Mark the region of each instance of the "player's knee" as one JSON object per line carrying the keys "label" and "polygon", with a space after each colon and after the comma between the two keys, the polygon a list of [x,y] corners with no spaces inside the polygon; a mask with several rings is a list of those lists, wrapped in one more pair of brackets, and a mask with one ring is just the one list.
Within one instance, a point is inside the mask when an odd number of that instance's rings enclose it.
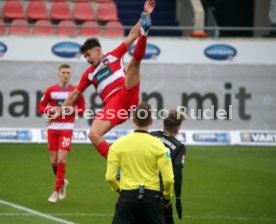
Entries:
{"label": "player's knee", "polygon": [[95,144],[95,141],[96,143],[99,137],[99,135],[93,131],[89,131],[88,137],[93,144]]}
{"label": "player's knee", "polygon": [[59,158],[58,160],[58,164],[62,163],[66,163],[66,158]]}
{"label": "player's knee", "polygon": [[129,89],[133,88],[138,83],[140,79],[140,77],[138,76],[135,77],[135,76],[132,77],[127,79],[125,82],[126,87]]}

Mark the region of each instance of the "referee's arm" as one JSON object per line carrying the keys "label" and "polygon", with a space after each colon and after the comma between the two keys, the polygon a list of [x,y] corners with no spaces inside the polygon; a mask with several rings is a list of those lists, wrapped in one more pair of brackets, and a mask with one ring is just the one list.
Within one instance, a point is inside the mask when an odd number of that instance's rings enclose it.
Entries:
{"label": "referee's arm", "polygon": [[116,152],[116,150],[114,150],[114,143],[110,148],[109,153],[108,151],[107,166],[106,179],[109,183],[111,186],[113,191],[115,191],[119,190],[119,183],[116,179],[116,176],[119,165],[119,161],[118,156]]}
{"label": "referee's arm", "polygon": [[159,169],[161,173],[164,187],[163,196],[166,200],[170,200],[172,197],[174,182],[174,178],[172,165],[170,157],[171,156],[166,154],[166,150],[164,150],[164,153],[158,158],[157,163]]}

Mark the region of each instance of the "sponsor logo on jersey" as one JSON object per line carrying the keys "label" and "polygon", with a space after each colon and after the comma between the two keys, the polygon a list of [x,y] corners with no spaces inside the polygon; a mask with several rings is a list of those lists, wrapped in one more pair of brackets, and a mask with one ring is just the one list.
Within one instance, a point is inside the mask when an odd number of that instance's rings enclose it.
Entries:
{"label": "sponsor logo on jersey", "polygon": [[29,130],[1,130],[0,133],[0,140],[7,140],[24,141],[31,141],[32,139],[32,132]]}
{"label": "sponsor logo on jersey", "polygon": [[80,51],[79,53],[80,44],[73,42],[69,42],[70,41],[66,42],[60,42],[56,44],[52,47],[52,53],[57,56],[64,58],[76,58],[80,57]]}
{"label": "sponsor logo on jersey", "polygon": [[237,54],[237,50],[233,47],[229,45],[225,44],[215,44],[206,48],[204,52],[205,56],[213,60],[223,61],[226,60],[233,60],[233,59]]}
{"label": "sponsor logo on jersey", "polygon": [[230,137],[228,133],[194,133],[193,136],[193,140],[196,142],[208,143],[212,143],[229,144],[230,142]]}
{"label": "sponsor logo on jersey", "polygon": [[100,70],[100,71],[96,73],[95,78],[96,79],[98,83],[102,82],[102,81],[111,75],[112,75],[112,71],[108,68],[110,67],[106,67]]}
{"label": "sponsor logo on jersey", "polygon": [[256,132],[242,132],[241,135],[241,141],[245,143],[249,142],[256,143],[276,143],[276,133],[257,132]]}
{"label": "sponsor logo on jersey", "polygon": [[[160,55],[161,51],[159,47],[153,44],[147,44],[146,48],[146,52],[144,58],[145,59],[155,59]],[[134,50],[136,45],[132,46],[129,50],[129,54],[132,56],[133,56]]]}
{"label": "sponsor logo on jersey", "polygon": [[4,55],[7,50],[7,48],[6,44],[5,44],[2,42],[0,42],[0,57]]}
{"label": "sponsor logo on jersey", "polygon": [[64,102],[66,100],[60,100],[62,99],[58,100],[57,101],[57,106],[61,106]]}

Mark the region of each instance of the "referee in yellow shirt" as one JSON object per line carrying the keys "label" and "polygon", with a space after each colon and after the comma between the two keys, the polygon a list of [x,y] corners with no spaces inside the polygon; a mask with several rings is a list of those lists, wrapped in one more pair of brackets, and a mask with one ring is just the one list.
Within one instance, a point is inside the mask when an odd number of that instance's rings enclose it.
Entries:
{"label": "referee in yellow shirt", "polygon": [[[159,139],[152,136],[148,133],[149,127],[152,123],[152,117],[151,106],[146,103],[141,103],[136,108],[133,119],[135,126],[135,131],[117,140],[111,147],[108,154],[107,165],[106,179],[111,185],[113,190],[120,193],[112,223],[115,224],[165,224],[165,220],[164,211],[161,198],[163,197],[163,204],[169,204],[172,196],[174,179],[170,153]],[[160,188],[159,170],[162,175],[164,187],[163,195],[161,195]],[[120,167],[120,182],[116,181],[117,168]]]}

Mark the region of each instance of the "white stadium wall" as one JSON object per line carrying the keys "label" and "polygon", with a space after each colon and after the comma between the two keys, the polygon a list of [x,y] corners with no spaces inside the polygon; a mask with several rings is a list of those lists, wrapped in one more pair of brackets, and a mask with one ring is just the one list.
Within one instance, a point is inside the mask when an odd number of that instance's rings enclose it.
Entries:
{"label": "white stadium wall", "polygon": [[[182,134],[178,137],[188,144],[266,144],[270,145],[276,143],[276,121],[275,117],[276,105],[276,41],[260,39],[233,39],[205,40],[161,38],[149,38],[146,57],[142,64],[141,79],[141,100],[149,102],[159,109],[187,105],[189,120],[185,121]],[[78,48],[85,39],[65,38],[1,37],[0,42],[0,134],[0,141],[41,142],[46,140],[43,136],[46,119],[38,115],[36,109],[43,92],[48,86],[56,83],[58,79],[57,74],[58,66],[62,63],[70,63],[73,68],[72,84],[77,84],[82,72],[89,66],[78,53]],[[84,119],[77,119],[76,124],[75,142],[89,142],[85,135],[89,127],[89,122]],[[106,137],[110,142],[132,129],[132,122],[128,121],[109,133]],[[101,105],[93,87],[89,87],[85,93],[88,108],[98,109]],[[119,39],[106,39],[101,40],[104,52],[117,46],[123,40]],[[162,120],[156,120],[151,128],[158,129],[162,127]],[[130,59],[133,48],[125,55],[126,66]],[[224,119],[218,119],[219,110],[224,111]],[[198,117],[205,114],[205,119]]]}

